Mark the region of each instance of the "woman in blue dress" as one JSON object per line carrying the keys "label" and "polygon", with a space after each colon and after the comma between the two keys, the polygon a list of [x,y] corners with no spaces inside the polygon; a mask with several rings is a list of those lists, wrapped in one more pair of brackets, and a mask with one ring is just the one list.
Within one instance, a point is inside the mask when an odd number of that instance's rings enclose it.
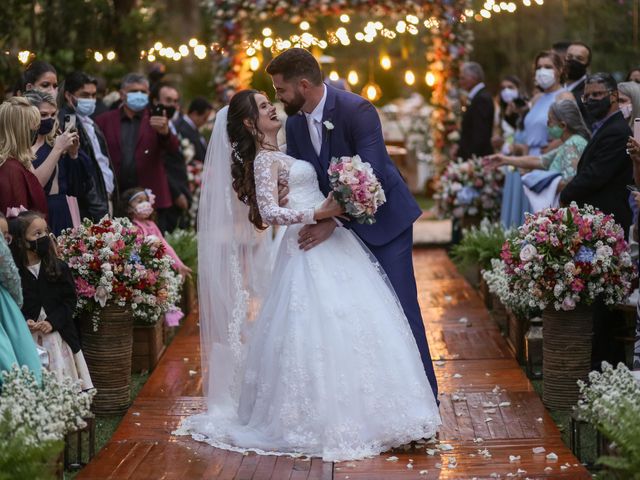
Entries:
{"label": "woman in blue dress", "polygon": [[65,229],[79,225],[81,221],[77,198],[83,196],[90,186],[91,178],[87,173],[86,166],[89,162],[88,158],[79,148],[79,138],[76,130],[66,130],[58,135],[57,107],[54,98],[50,94],[36,90],[24,94],[31,104],[39,109],[41,117],[41,122],[37,137],[32,148],[35,157],[33,161],[34,173],[47,194],[48,212],[48,221],[51,232],[58,236]]}
{"label": "woman in blue dress", "polygon": [[[536,85],[541,91],[532,98],[530,110],[524,120],[523,138],[525,143],[514,146],[514,154],[533,156],[538,156],[545,152],[548,146],[553,149],[559,145],[549,145],[547,126],[548,112],[550,107],[555,101],[563,99],[573,99],[573,95],[562,87],[563,62],[559,55],[552,51],[543,51],[536,56],[534,64]],[[520,171],[511,169],[506,172],[501,211],[501,223],[505,228],[518,227],[524,223],[524,213],[530,211],[530,206],[524,193]]]}
{"label": "woman in blue dress", "polygon": [[[39,381],[41,377],[41,365],[35,344],[19,307],[22,303],[22,290],[19,274],[6,240],[9,236],[7,220],[0,212],[0,371],[8,371],[15,365],[29,367]],[[0,385],[2,380],[0,375]]]}

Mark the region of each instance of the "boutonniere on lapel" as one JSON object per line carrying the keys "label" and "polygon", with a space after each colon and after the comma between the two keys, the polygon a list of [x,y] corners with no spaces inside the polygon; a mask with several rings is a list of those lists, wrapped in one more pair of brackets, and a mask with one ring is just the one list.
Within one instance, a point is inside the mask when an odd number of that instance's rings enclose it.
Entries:
{"label": "boutonniere on lapel", "polygon": [[329,120],[327,120],[323,122],[323,123],[325,127],[329,132],[335,128],[333,123]]}

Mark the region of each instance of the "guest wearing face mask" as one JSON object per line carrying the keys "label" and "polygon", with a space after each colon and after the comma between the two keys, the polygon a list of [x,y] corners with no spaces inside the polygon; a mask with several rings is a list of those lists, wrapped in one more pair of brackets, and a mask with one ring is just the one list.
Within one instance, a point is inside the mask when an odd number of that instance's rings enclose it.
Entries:
{"label": "guest wearing face mask", "polygon": [[512,75],[508,75],[500,82],[500,91],[498,97],[498,115],[496,128],[496,132],[492,141],[494,150],[507,154],[513,153],[513,145],[524,141],[522,135],[523,119],[528,109],[526,98],[521,91],[521,83],[518,77]]}
{"label": "guest wearing face mask", "polygon": [[[523,135],[525,143],[516,147],[523,155],[538,156],[544,153],[549,141],[547,125],[549,107],[556,101],[567,99],[573,100],[573,96],[562,87],[563,62],[559,55],[552,51],[544,51],[537,55],[534,62],[535,72],[535,83],[541,89],[541,93],[535,95],[531,102],[531,108],[524,120],[524,126]],[[520,172],[516,170],[507,172],[501,210],[501,223],[506,228],[523,225],[525,212],[529,212],[531,208],[524,192]],[[561,143],[558,139],[553,147],[557,147]]]}
{"label": "guest wearing face mask", "polygon": [[79,148],[79,141],[77,132],[72,130],[58,131],[57,110],[54,98],[49,94],[36,90],[25,93],[25,98],[39,110],[41,121],[36,139],[31,148],[32,152],[35,156],[33,163],[35,174],[47,194],[48,212],[48,222],[51,232],[58,236],[64,229],[78,226],[81,222],[81,218],[78,203],[78,198],[83,198],[92,180],[85,168],[88,158]]}
{"label": "guest wearing face mask", "polygon": [[561,202],[565,204],[575,201],[580,205],[590,204],[607,214],[613,214],[617,223],[628,232],[632,219],[626,186],[633,182],[632,163],[626,149],[627,140],[631,135],[631,129],[619,108],[617,83],[610,73],[597,73],[587,77],[583,101],[590,114],[596,121],[592,126],[592,137],[585,149],[578,165],[577,173],[573,180],[566,186],[561,195]]}
{"label": "guest wearing face mask", "polygon": [[164,162],[165,153],[178,153],[179,146],[177,137],[170,131],[168,118],[163,115],[154,115],[149,108],[149,84],[146,78],[140,74],[132,73],[125,76],[121,84],[122,105],[118,109],[107,112],[96,118],[96,123],[105,135],[109,153],[115,169],[116,181],[121,192],[136,186],[153,190],[156,196],[156,207],[160,215],[173,204]]}
{"label": "guest wearing face mask", "polygon": [[619,100],[619,107],[624,117],[628,122],[630,127],[633,129],[634,118],[640,118],[640,83],[632,82],[624,82],[618,84]]}
{"label": "guest wearing face mask", "polygon": [[593,121],[584,107],[581,97],[583,95],[586,77],[592,57],[592,53],[591,49],[587,44],[580,42],[572,42],[568,48],[565,57],[565,73],[566,81],[565,88],[573,94],[576,102],[587,125],[590,126]]}
{"label": "guest wearing face mask", "polygon": [[113,212],[112,203],[117,193],[114,175],[114,169],[109,156],[106,140],[101,130],[91,118],[96,106],[96,97],[97,81],[82,72],[76,71],[67,76],[62,87],[62,105],[59,115],[59,122],[64,125],[64,120],[67,115],[76,115],[76,126],[81,150],[86,153],[90,166],[88,170],[92,178],[92,186],[85,197],[81,199],[79,203],[81,215],[97,222],[104,216]]}

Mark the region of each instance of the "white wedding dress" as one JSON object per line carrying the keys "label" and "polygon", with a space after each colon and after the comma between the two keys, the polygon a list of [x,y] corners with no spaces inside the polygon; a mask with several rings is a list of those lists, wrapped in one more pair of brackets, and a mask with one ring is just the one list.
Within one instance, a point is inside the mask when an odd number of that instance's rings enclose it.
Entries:
{"label": "white wedding dress", "polygon": [[[261,150],[254,163],[258,204],[263,221],[268,224],[289,225],[279,248],[269,288],[254,326],[243,370],[237,409],[216,409],[185,419],[177,432],[221,448],[241,452],[252,451],[262,454],[322,457],[326,461],[356,460],[375,455],[417,439],[434,436],[441,422],[437,406],[424,370],[419,353],[404,313],[383,272],[373,257],[348,229],[337,227],[329,239],[307,252],[298,248],[298,233],[304,223],[313,223],[313,208],[324,200],[312,165],[305,161],[296,160],[280,152]],[[286,209],[277,205],[277,179],[287,178],[290,191]]]}

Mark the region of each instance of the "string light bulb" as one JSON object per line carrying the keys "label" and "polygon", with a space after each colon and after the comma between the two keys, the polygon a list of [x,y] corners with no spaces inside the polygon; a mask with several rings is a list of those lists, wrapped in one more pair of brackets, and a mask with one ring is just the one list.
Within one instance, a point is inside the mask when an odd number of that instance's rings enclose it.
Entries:
{"label": "string light bulb", "polygon": [[256,57],[251,57],[250,61],[249,62],[250,69],[253,71],[257,71],[259,69],[260,65],[260,60]]}
{"label": "string light bulb", "polygon": [[407,70],[405,73],[404,80],[405,78],[405,83],[410,86],[414,85],[415,81],[415,75],[412,70]]}
{"label": "string light bulb", "polygon": [[432,87],[435,85],[436,79],[435,74],[432,72],[430,71],[426,73],[425,78],[425,83],[428,85],[426,86]]}
{"label": "string light bulb", "polygon": [[356,85],[359,81],[359,77],[356,71],[352,70],[348,73],[347,79],[348,83],[353,86]]}
{"label": "string light bulb", "polygon": [[361,95],[368,99],[370,102],[374,102],[378,100],[381,96],[382,93],[380,88],[375,82],[371,81],[365,85],[362,90]]}
{"label": "string light bulb", "polygon": [[340,77],[339,76],[338,72],[334,70],[330,72],[329,77],[330,80],[335,82],[339,80]]}
{"label": "string light bulb", "polygon": [[380,64],[383,69],[385,70],[389,70],[391,67],[391,60],[389,56],[387,55],[383,55],[380,60]]}

